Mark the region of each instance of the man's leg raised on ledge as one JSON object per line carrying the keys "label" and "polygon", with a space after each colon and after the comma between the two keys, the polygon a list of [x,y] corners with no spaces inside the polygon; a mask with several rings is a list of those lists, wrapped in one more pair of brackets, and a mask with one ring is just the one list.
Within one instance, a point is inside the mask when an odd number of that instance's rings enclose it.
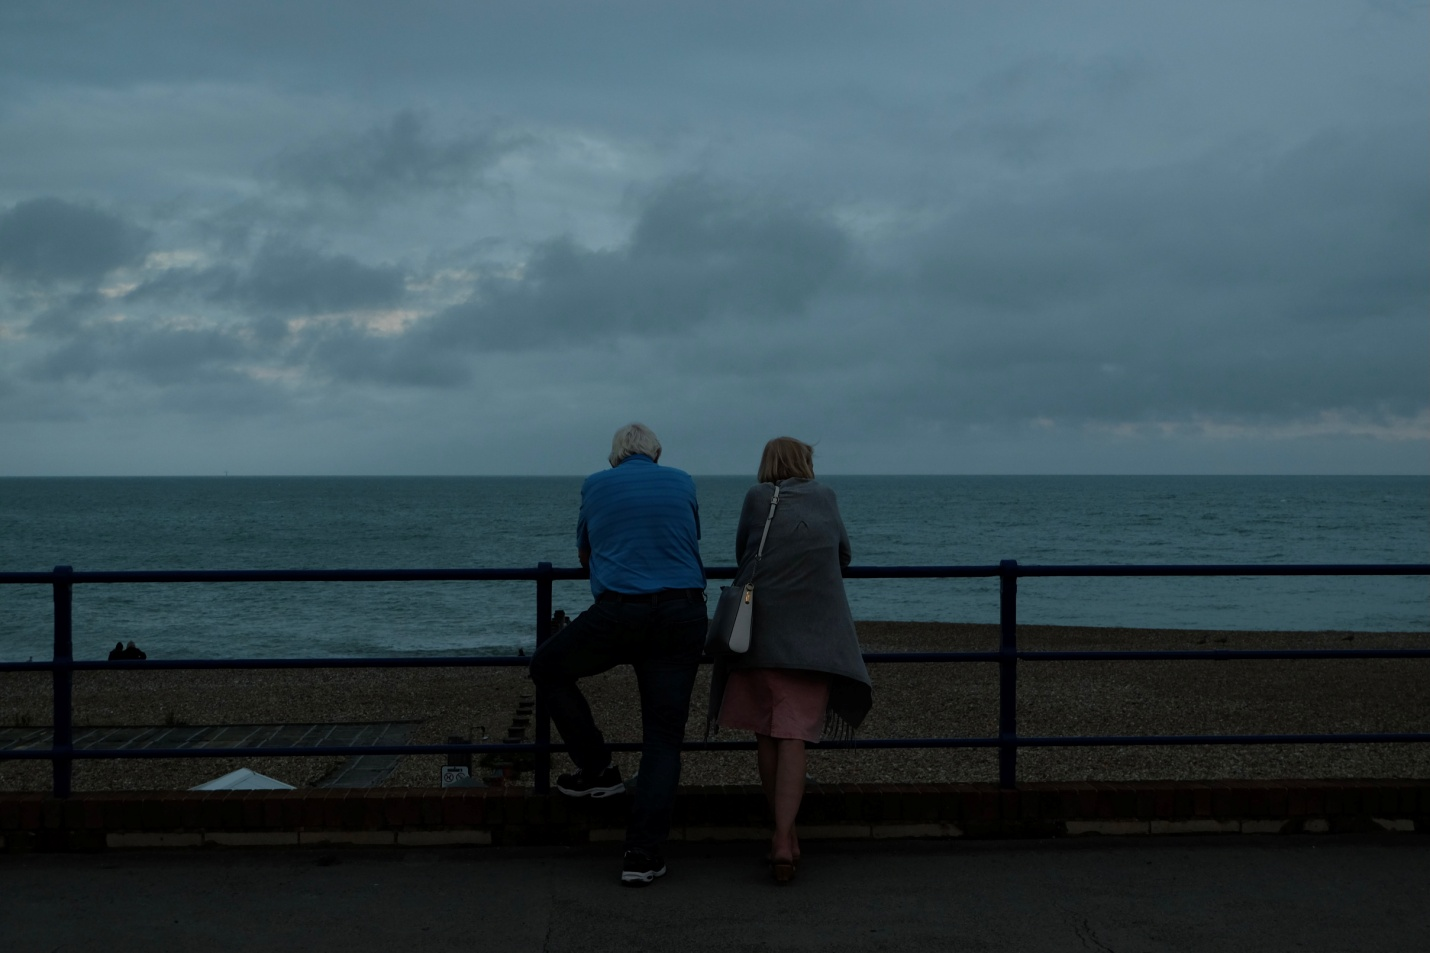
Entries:
{"label": "man's leg raised on ledge", "polygon": [[611,763],[610,750],[595,722],[588,703],[578,684],[578,679],[606,671],[622,661],[621,633],[625,627],[617,611],[597,603],[539,646],[532,658],[529,671],[538,694],[568,749],[578,771],[558,776],[555,787],[568,796],[605,797],[625,791],[619,772]]}

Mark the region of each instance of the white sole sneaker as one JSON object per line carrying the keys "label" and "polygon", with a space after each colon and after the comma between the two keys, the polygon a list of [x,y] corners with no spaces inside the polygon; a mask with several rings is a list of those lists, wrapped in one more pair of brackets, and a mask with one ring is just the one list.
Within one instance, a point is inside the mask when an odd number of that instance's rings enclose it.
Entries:
{"label": "white sole sneaker", "polygon": [[614,786],[581,790],[571,789],[559,785],[555,785],[556,790],[565,795],[573,797],[581,797],[604,798],[625,792],[624,784]]}
{"label": "white sole sneaker", "polygon": [[623,886],[631,886],[636,887],[648,885],[655,879],[665,875],[668,870],[664,865],[658,869],[645,871],[623,871],[621,881]]}

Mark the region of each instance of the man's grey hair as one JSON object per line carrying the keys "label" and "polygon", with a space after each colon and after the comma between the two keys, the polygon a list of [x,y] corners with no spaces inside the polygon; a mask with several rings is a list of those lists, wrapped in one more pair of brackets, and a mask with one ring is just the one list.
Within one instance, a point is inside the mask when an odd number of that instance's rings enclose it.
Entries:
{"label": "man's grey hair", "polygon": [[650,457],[653,461],[658,461],[661,451],[661,444],[652,430],[642,423],[631,423],[617,430],[613,437],[611,453],[608,459],[611,466],[615,467],[628,457],[635,454],[643,454]]}

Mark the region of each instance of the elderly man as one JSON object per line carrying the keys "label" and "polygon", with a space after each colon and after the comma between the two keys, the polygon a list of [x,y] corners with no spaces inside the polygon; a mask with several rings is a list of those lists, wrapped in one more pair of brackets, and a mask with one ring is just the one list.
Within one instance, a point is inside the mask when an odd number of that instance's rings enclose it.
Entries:
{"label": "elderly man", "polygon": [[633,665],[639,686],[643,733],[640,767],[627,830],[622,884],[643,887],[667,871],[660,851],[668,833],[691,694],[707,628],[704,572],[698,549],[699,519],[694,482],[685,471],[658,465],[662,447],[651,429],[635,422],[615,432],[609,461],[612,468],[592,474],[583,483],[577,537],[580,563],[589,569],[594,604],[539,646],[531,661],[531,676],[578,770],[558,777],[556,789],[569,796],[604,797],[624,791],[624,784],[576,680],[625,664]]}

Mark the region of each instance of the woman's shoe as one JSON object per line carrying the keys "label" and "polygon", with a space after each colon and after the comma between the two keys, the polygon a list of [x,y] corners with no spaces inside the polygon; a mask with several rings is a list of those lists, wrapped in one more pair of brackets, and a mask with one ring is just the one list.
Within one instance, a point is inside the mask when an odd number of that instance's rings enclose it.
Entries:
{"label": "woman's shoe", "polygon": [[789,883],[795,878],[796,866],[791,858],[773,858],[771,865],[773,879],[778,883]]}

